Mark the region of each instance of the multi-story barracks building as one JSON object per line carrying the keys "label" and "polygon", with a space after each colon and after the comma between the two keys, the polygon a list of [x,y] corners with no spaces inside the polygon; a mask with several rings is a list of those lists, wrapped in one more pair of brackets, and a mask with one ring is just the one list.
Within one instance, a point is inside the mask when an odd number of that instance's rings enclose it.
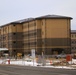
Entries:
{"label": "multi-story barracks building", "polygon": [[47,16],[43,16],[34,18],[29,18],[13,22],[9,23],[5,25],[0,26],[0,47],[3,48],[8,48],[10,55],[16,55],[14,54],[19,53],[30,54],[32,49],[35,49],[36,54],[40,55],[41,53],[42,55],[42,51],[45,55],[60,54],[63,52],[67,54],[71,53],[71,33],[70,35],[71,31],[71,19],[73,18],[69,17],[56,15],[45,15]]}

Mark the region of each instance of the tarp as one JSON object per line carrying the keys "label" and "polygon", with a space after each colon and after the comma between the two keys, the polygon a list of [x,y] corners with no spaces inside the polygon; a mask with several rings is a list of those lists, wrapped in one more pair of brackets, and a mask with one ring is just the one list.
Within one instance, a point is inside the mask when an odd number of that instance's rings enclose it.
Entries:
{"label": "tarp", "polygon": [[0,51],[7,51],[9,49],[5,48],[0,48]]}

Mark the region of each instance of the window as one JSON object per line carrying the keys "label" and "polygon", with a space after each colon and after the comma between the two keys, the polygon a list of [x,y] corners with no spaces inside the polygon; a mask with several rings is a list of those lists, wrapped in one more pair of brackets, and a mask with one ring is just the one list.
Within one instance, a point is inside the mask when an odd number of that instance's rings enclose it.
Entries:
{"label": "window", "polygon": [[74,49],[74,47],[73,47],[70,49]]}
{"label": "window", "polygon": [[15,24],[12,25],[15,26]]}
{"label": "window", "polygon": [[75,43],[76,45],[76,40]]}
{"label": "window", "polygon": [[75,46],[70,49],[76,50],[76,47]]}
{"label": "window", "polygon": [[35,46],[36,45],[36,41],[32,41],[34,42],[30,42],[30,46]]}
{"label": "window", "polygon": [[16,33],[13,33],[13,35],[16,35]]}
{"label": "window", "polygon": [[33,34],[36,35],[36,32]]}
{"label": "window", "polygon": [[24,43],[21,44],[24,46]]}
{"label": "window", "polygon": [[76,50],[76,47],[75,48]]}
{"label": "window", "polygon": [[28,43],[26,44],[30,45],[30,43]]}
{"label": "window", "polygon": [[17,41],[13,41],[14,45],[16,42]]}
{"label": "window", "polygon": [[71,41],[72,44],[74,44],[74,41]]}
{"label": "window", "polygon": [[12,51],[16,52],[16,50],[14,50]]}

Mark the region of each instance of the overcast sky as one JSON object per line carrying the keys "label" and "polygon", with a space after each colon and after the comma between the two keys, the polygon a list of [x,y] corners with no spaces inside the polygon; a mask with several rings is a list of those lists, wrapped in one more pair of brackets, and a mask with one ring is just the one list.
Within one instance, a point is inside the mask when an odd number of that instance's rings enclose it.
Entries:
{"label": "overcast sky", "polygon": [[50,14],[51,15],[52,14],[66,16],[72,17],[73,19],[71,22],[71,29],[74,29],[75,31],[76,27],[75,24],[76,26],[76,0],[0,0],[0,25],[1,25],[11,22],[18,20],[19,20],[31,17],[36,17],[44,15],[46,15]]}

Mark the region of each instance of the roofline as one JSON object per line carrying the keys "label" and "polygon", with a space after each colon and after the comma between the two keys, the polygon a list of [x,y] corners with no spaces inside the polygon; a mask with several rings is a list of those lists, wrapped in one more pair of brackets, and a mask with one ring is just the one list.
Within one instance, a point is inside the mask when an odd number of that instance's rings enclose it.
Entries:
{"label": "roofline", "polygon": [[34,18],[37,19],[74,19],[71,17],[58,15],[53,15],[55,14],[51,15],[46,15]]}
{"label": "roofline", "polygon": [[33,21],[37,20],[46,19],[74,19],[71,17],[62,16],[60,17],[48,17],[42,16],[44,17],[38,17],[34,18],[31,20],[27,19],[29,20],[21,22],[17,21],[11,22],[7,24],[3,25],[0,26],[1,27],[2,27],[12,24],[21,24]]}
{"label": "roofline", "polygon": [[35,19],[34,19],[30,21],[26,21],[19,23],[17,22],[13,22],[3,25],[0,26],[1,27],[7,26],[11,24],[21,24],[26,23],[37,20]]}
{"label": "roofline", "polygon": [[0,27],[8,26],[10,23],[2,25]]}

